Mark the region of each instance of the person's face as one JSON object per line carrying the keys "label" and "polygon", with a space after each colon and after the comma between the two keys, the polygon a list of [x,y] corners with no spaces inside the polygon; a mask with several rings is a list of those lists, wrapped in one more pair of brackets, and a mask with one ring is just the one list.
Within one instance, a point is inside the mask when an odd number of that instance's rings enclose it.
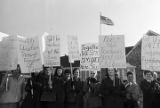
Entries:
{"label": "person's face", "polygon": [[133,75],[131,74],[130,73],[127,77],[127,78],[129,82],[133,82]]}
{"label": "person's face", "polygon": [[57,75],[60,76],[62,75],[62,69],[58,69],[57,71]]}
{"label": "person's face", "polygon": [[93,71],[91,71],[90,76],[92,78],[96,77],[95,76],[95,72]]}
{"label": "person's face", "polygon": [[74,76],[75,78],[79,78],[79,69],[77,69],[76,71],[75,69]]}
{"label": "person's face", "polygon": [[147,72],[145,76],[146,80],[151,81],[152,81],[153,77],[151,73],[149,72],[148,74]]}
{"label": "person's face", "polygon": [[51,75],[52,72],[50,68],[47,68],[45,72],[47,75]]}
{"label": "person's face", "polygon": [[158,76],[157,73],[154,73],[153,75],[153,79],[156,80],[157,80]]}
{"label": "person's face", "polygon": [[66,75],[67,80],[68,80],[72,77],[71,76],[68,72]]}
{"label": "person's face", "polygon": [[108,69],[108,72],[109,76],[114,76],[115,74],[114,69],[110,69],[112,68]]}

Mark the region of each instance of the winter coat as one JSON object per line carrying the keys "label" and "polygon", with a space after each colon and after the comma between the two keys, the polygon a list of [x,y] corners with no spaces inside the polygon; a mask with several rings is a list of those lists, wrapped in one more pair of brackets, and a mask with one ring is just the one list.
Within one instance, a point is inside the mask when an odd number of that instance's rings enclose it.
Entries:
{"label": "winter coat", "polygon": [[54,81],[55,83],[54,78],[52,75],[51,79],[52,83],[52,88],[49,87],[49,82],[48,84],[49,80],[49,76],[44,74],[41,74],[41,78],[42,88],[42,92],[40,101],[47,102],[55,102],[56,100],[56,95],[55,84]]}
{"label": "winter coat", "polygon": [[126,101],[125,102],[126,108],[137,108],[138,106],[138,101],[140,101],[141,96],[140,92],[139,87],[136,83],[132,82],[131,84],[131,82],[127,82],[125,86],[126,92]]}
{"label": "winter coat", "polygon": [[112,84],[114,84],[112,80],[108,77],[104,77],[104,79],[102,79],[101,86],[100,90],[101,89],[102,98],[102,102],[103,108],[123,108],[124,106],[124,105],[123,102],[124,104],[125,90],[124,86],[121,82],[120,79],[116,78],[115,81],[115,86]]}
{"label": "winter coat", "polygon": [[148,81],[144,79],[145,80],[142,80],[141,84],[140,82],[140,87],[143,93],[143,108],[153,108],[153,101],[155,97],[155,95],[154,95],[156,92],[156,83],[154,81],[150,82],[148,82]]}
{"label": "winter coat", "polygon": [[83,82],[79,79],[75,80],[74,78],[73,82],[71,78],[70,80],[66,81],[65,85],[65,89],[66,97],[65,99],[67,108],[82,108],[83,106]]}
{"label": "winter coat", "polygon": [[40,101],[42,90],[42,85],[41,80],[39,76],[35,76],[30,78],[27,80],[27,83],[25,89],[27,93],[27,94],[22,104],[22,107],[20,108],[40,108]]}
{"label": "winter coat", "polygon": [[56,108],[64,108],[65,92],[65,82],[63,77],[58,77],[58,76],[54,78],[53,83],[54,81],[54,86],[56,94]]}
{"label": "winter coat", "polygon": [[91,77],[87,78],[87,80],[84,85],[84,90],[85,94],[84,99],[84,108],[95,108],[103,106],[102,105],[100,94],[100,83],[94,78],[89,78]]}
{"label": "winter coat", "polygon": [[2,84],[1,82],[2,88],[5,90],[1,90],[4,92],[0,93],[0,103],[15,103],[20,102],[22,98],[22,94],[23,90],[24,80],[23,76],[19,76],[19,77],[18,79],[11,77],[13,76],[8,76],[8,78],[3,78],[2,80]]}

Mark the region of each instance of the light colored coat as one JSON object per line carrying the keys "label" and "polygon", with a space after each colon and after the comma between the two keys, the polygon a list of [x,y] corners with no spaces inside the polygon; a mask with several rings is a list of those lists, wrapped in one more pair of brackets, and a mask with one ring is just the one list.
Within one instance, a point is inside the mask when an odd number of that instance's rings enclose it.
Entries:
{"label": "light colored coat", "polygon": [[[22,87],[24,83],[24,79],[21,75],[18,79],[16,79],[11,76],[9,76],[8,79],[8,85],[5,80],[8,78],[3,78],[2,80],[2,84],[1,84],[2,86],[6,84],[7,84],[7,86],[8,90],[3,90],[3,93],[1,90],[0,97],[0,103],[16,103],[20,101],[22,97],[23,93],[22,95]],[[6,87],[5,85],[4,87]]]}

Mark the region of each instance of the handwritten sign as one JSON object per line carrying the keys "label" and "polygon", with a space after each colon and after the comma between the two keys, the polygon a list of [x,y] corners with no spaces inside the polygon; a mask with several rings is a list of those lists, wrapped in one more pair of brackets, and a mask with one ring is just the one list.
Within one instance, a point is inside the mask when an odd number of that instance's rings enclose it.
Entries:
{"label": "handwritten sign", "polygon": [[144,70],[156,71],[160,71],[160,37],[158,36],[144,36],[142,40],[141,55],[141,68]]}
{"label": "handwritten sign", "polygon": [[99,45],[100,49],[99,47],[100,57],[100,67],[103,68],[126,68],[126,59],[125,52],[124,37],[123,35],[114,35],[110,36],[100,36],[99,39]]}
{"label": "handwritten sign", "polygon": [[60,36],[56,35],[47,35],[45,38],[45,45],[44,60],[44,65],[47,66],[60,66]]}
{"label": "handwritten sign", "polygon": [[18,59],[20,60],[18,60],[21,67],[22,73],[38,72],[42,70],[42,64],[40,52],[39,40],[38,37],[35,37],[31,38],[27,38],[23,39],[19,38],[18,41]]}
{"label": "handwritten sign", "polygon": [[17,37],[15,36],[8,36],[10,37],[5,37],[0,43],[0,71],[15,70],[17,66],[18,61],[17,46]]}
{"label": "handwritten sign", "polygon": [[83,44],[81,48],[81,60],[80,61],[81,65],[81,69],[84,70],[100,70],[99,65],[99,51],[98,44],[96,43],[90,43],[88,44]]}
{"label": "handwritten sign", "polygon": [[69,60],[70,62],[74,62],[75,60],[79,60],[80,55],[79,52],[78,40],[77,36],[68,36],[68,44],[69,56]]}

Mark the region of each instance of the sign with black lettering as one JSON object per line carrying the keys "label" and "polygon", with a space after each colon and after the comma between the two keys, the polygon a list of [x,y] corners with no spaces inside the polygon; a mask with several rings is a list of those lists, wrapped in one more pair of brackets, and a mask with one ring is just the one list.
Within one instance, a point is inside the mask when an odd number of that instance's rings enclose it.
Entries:
{"label": "sign with black lettering", "polygon": [[141,68],[144,70],[156,71],[160,71],[160,37],[158,36],[144,36],[142,39],[141,55]]}
{"label": "sign with black lettering", "polygon": [[100,60],[100,67],[103,68],[126,68],[126,60],[125,51],[124,36],[122,35],[111,35],[109,36],[99,36],[99,44]]}
{"label": "sign with black lettering", "polygon": [[60,66],[60,36],[56,35],[47,35],[45,38],[45,50],[43,54],[44,58],[44,65],[47,66],[52,66],[50,67],[55,66]]}
{"label": "sign with black lettering", "polygon": [[17,41],[18,43],[17,38],[17,36],[7,36],[9,37],[4,37],[2,41],[0,43],[0,69],[1,71],[14,70],[17,68],[18,59],[17,48]]}
{"label": "sign with black lettering", "polygon": [[40,52],[39,40],[38,37],[33,37],[31,38],[27,38],[23,39],[19,38],[18,41],[18,61],[21,67],[22,74],[23,73],[39,72],[42,70],[42,64]]}
{"label": "sign with black lettering", "polygon": [[98,44],[96,43],[91,43],[87,44],[83,44],[81,47],[81,60],[80,61],[81,65],[81,69],[84,70],[99,70],[100,69],[99,66],[99,51]]}

